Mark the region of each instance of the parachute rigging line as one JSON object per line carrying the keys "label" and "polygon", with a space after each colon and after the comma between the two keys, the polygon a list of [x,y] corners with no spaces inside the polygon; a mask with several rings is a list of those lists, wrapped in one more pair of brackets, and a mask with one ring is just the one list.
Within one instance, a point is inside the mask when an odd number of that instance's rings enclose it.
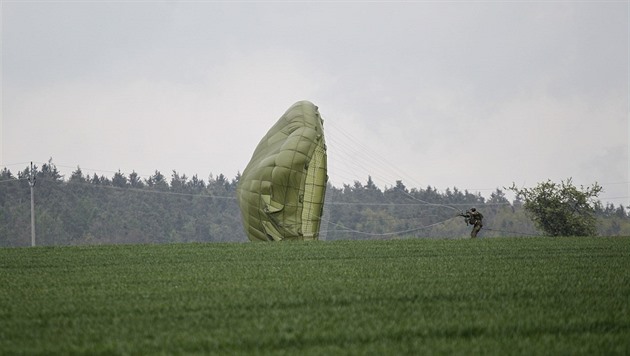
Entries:
{"label": "parachute rigging line", "polygon": [[[392,172],[418,186],[418,182],[404,173],[396,166],[392,165],[390,161],[384,157],[378,152],[372,149],[368,146],[340,127],[336,126],[334,121],[328,119],[327,124],[329,149],[337,154],[331,155],[332,162],[336,156],[343,156],[347,158],[344,162],[337,170],[343,170],[347,168],[346,172],[355,175],[357,171],[365,171],[365,168],[375,165],[389,168],[387,169],[388,174]],[[391,180],[391,176],[387,179],[379,174],[379,172],[365,173],[385,182]],[[335,135],[337,132],[341,137],[339,140]],[[347,165],[352,165],[354,169],[347,167]]]}
{"label": "parachute rigging line", "polygon": [[459,212],[459,210],[451,206],[443,204],[435,203],[430,203],[421,199],[418,198],[405,191],[400,191],[405,194],[412,199],[416,201],[418,201],[426,205],[431,206],[445,207],[455,211]]}
{"label": "parachute rigging line", "polygon": [[326,233],[331,232],[349,232],[362,235],[371,236],[392,236],[405,234],[433,227],[447,222],[457,217],[452,217],[445,220],[431,224],[411,229],[392,232],[382,233],[374,233],[356,230],[345,226],[341,224],[332,222],[328,220],[322,218],[321,220],[327,224],[336,226],[341,228],[343,230],[325,230]]}

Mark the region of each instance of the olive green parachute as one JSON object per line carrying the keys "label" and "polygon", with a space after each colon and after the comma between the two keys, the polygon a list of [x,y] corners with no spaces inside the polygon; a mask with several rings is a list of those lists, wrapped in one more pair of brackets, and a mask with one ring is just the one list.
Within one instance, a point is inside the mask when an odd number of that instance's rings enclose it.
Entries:
{"label": "olive green parachute", "polygon": [[326,148],[323,130],[323,122],[316,106],[309,101],[300,101],[291,106],[262,139],[256,148],[250,161],[240,177],[237,193],[245,231],[250,241],[315,240],[319,239],[320,219],[322,214],[327,180],[327,163]]}

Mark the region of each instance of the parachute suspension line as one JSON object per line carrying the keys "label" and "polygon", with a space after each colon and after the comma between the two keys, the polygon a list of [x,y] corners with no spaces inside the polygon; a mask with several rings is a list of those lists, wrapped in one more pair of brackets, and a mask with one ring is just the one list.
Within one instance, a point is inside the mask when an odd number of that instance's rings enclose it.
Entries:
{"label": "parachute suspension line", "polygon": [[320,217],[320,226],[319,239],[324,241],[328,239],[327,238],[328,228],[325,229],[321,226],[322,222],[326,222],[327,226],[331,215],[331,211],[330,207],[332,203],[332,195],[329,193],[325,193],[324,200],[322,208],[322,214]]}
{"label": "parachute suspension line", "polygon": [[[352,136],[352,134],[340,127],[334,121],[328,124],[329,134],[327,139],[334,151],[340,151],[346,159],[344,161],[344,165],[340,167],[335,167],[335,171],[343,171],[349,173],[350,182],[360,180],[355,177],[358,172],[365,172],[365,174],[383,182],[394,181],[398,178],[392,178],[391,173],[393,173],[409,182],[418,188],[422,188],[422,184],[403,172],[377,151]],[[371,168],[375,165],[389,168],[387,178],[377,172],[366,172],[367,168]],[[451,205],[425,202],[418,198],[411,196],[412,199],[435,206],[442,206],[458,212],[461,212]],[[334,133],[341,135],[345,139],[336,139]],[[330,161],[334,161],[335,154],[333,154]],[[357,146],[361,150],[356,150]],[[353,167],[348,167],[349,164]]]}
{"label": "parachute suspension line", "polygon": [[[362,172],[369,177],[373,177],[383,182],[394,182],[402,177],[407,180],[409,176],[402,172],[380,153],[358,140],[353,135],[337,125],[334,125],[335,121],[329,121],[326,126],[328,135],[327,140],[329,147],[329,160],[331,173],[347,173],[347,177],[343,179],[357,182],[356,176]],[[355,230],[341,224],[330,221],[330,213],[331,209],[325,208],[325,215],[321,218],[327,228],[322,227],[319,233],[323,236],[330,237],[329,232],[345,232],[371,236],[389,236],[406,234],[440,225],[455,218],[455,216],[451,216],[441,221],[418,227],[397,231],[378,233]],[[402,203],[367,204],[393,207],[398,206],[423,206],[450,210],[459,213],[459,209],[449,205],[429,202],[421,199],[404,190],[400,190],[407,198],[412,200],[416,204]],[[325,206],[338,205],[355,205],[352,203],[330,201],[330,195],[327,194]],[[410,217],[409,219],[423,219],[425,223],[432,221],[430,217],[422,212],[421,216]],[[419,187],[418,183],[411,179],[411,183]],[[442,214],[435,215],[435,219],[440,215],[445,218],[444,210]],[[375,172],[367,171],[376,167]],[[379,176],[382,172],[387,178]],[[335,167],[337,162],[339,162],[339,167]],[[382,169],[386,167],[386,174]],[[340,157],[339,161],[334,159]],[[359,203],[358,205],[367,205]]]}
{"label": "parachute suspension line", "polygon": [[330,151],[335,153],[329,156],[329,170],[335,173],[335,178],[342,180],[340,181],[350,180],[350,184],[354,180],[356,180],[356,175],[360,172],[365,172],[365,168],[370,165],[361,152],[357,147],[359,145],[351,146],[348,142],[348,140],[340,139],[335,139],[335,135],[333,133],[332,127],[327,127],[327,139],[329,150]]}
{"label": "parachute suspension line", "polygon": [[[369,167],[375,163],[379,166],[388,167],[388,172],[394,172],[397,176],[409,179],[413,184],[418,185],[415,181],[402,172],[388,160],[379,153],[358,140],[349,133],[341,128],[334,125],[329,126],[328,140],[330,144],[335,150],[339,149],[347,158],[345,164],[353,165],[356,169],[347,173],[356,174],[356,171],[365,171],[365,167]],[[367,174],[385,182],[392,179],[386,179],[382,176],[374,175],[378,172],[371,172]],[[336,139],[335,132],[343,137],[343,139]],[[349,141],[353,145],[348,145]]]}
{"label": "parachute suspension line", "polygon": [[[335,170],[347,173],[348,179],[357,181],[365,178],[364,176],[371,176],[383,182],[394,181],[400,174],[396,177],[392,177],[391,172],[396,172],[397,170],[379,154],[373,150],[365,147],[358,151],[354,146],[353,148],[347,147],[348,143],[342,140],[338,142],[333,138],[335,137],[331,135],[330,144],[332,151],[339,153],[336,155],[331,155],[333,164],[331,164],[331,169],[334,165],[336,156],[341,156],[339,167]],[[389,167],[385,175],[379,167]],[[357,175],[360,172],[362,176],[359,180]],[[360,147],[364,146],[360,144],[356,145]],[[367,171],[371,169],[374,171]]]}
{"label": "parachute suspension line", "polygon": [[400,191],[402,192],[409,197],[414,200],[422,203],[429,206],[445,207],[455,211],[459,212],[460,210],[448,205],[436,203],[430,203],[421,199],[418,198],[405,191]]}
{"label": "parachute suspension line", "polygon": [[406,234],[413,232],[431,228],[435,226],[443,224],[457,217],[452,217],[442,221],[427,225],[411,229],[404,230],[384,233],[374,233],[356,230],[345,226],[341,224],[332,222],[333,221],[326,221],[322,216],[322,221],[326,223],[340,228],[342,230],[326,230],[325,232],[327,233],[331,231],[349,232],[362,235],[371,236],[392,236]]}

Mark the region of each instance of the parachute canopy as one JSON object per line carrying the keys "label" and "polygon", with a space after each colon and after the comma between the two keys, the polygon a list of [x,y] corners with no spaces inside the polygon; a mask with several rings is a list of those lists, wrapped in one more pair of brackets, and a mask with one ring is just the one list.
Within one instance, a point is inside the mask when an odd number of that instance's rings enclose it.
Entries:
{"label": "parachute canopy", "polygon": [[248,238],[252,241],[307,240],[317,240],[319,236],[320,220],[322,214],[327,180],[327,163],[326,148],[323,130],[323,122],[316,106],[308,101],[300,101],[291,106],[262,139],[256,148],[249,163],[241,175],[237,191],[244,227]]}

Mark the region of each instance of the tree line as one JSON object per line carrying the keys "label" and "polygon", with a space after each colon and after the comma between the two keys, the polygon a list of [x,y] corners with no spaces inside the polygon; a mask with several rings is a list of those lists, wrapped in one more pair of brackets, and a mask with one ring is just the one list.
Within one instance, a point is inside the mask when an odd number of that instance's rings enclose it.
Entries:
{"label": "tree line", "polygon": [[[37,245],[71,245],[137,243],[216,242],[247,242],[235,193],[240,176],[229,179],[222,174],[203,180],[196,175],[189,177],[173,171],[169,178],[158,171],[144,179],[134,172],[126,175],[119,171],[108,177],[95,174],[85,175],[79,167],[66,179],[51,161],[39,167],[34,167],[35,189],[35,225]],[[455,188],[448,188],[442,192],[430,186],[423,188],[407,188],[401,180],[390,187],[378,188],[368,176],[366,183],[356,182],[338,187],[328,186],[320,238],[328,240],[351,239],[382,239],[416,237],[437,238],[457,238],[467,236],[471,228],[456,214],[474,206],[484,214],[484,227],[479,237],[516,236],[533,236],[542,235],[523,208],[523,203],[518,200],[509,202],[501,188],[492,192],[488,198]],[[29,246],[31,233],[29,166],[15,175],[5,167],[0,173],[0,246]],[[597,231],[600,235],[630,235],[630,218],[624,206],[602,205],[596,205]]]}

